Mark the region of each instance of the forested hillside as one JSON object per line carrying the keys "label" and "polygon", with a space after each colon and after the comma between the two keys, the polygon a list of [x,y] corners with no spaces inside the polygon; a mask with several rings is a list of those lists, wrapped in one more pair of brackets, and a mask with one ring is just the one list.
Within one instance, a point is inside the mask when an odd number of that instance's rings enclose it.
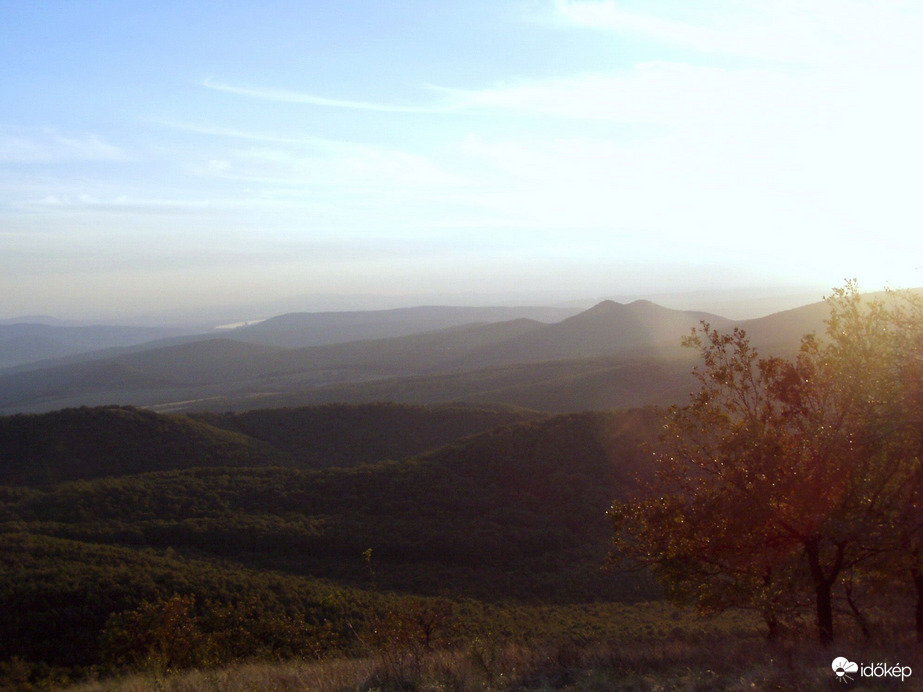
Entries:
{"label": "forested hillside", "polygon": [[285,455],[256,439],[221,429],[181,416],[164,415],[128,407],[73,408],[46,414],[0,417],[0,483],[8,485],[47,485],[72,480],[160,471],[187,467],[284,465],[290,461]]}
{"label": "forested hillside", "polygon": [[197,467],[326,466],[349,465],[406,457],[500,425],[535,419],[539,414],[522,410],[469,407],[427,407],[380,404],[363,406],[335,405],[274,410],[268,409],[241,414],[169,415],[131,407],[112,406],[72,408],[44,414],[22,414],[0,418],[0,483],[14,485],[47,485],[65,481]]}
{"label": "forested hillside", "polygon": [[189,413],[190,418],[270,443],[275,448],[286,453],[300,465],[308,467],[346,466],[388,459],[401,459],[438,447],[465,436],[500,426],[536,419],[541,415],[525,409],[452,405],[418,406],[378,403],[357,405],[332,404],[278,409],[260,409],[237,413]]}
{"label": "forested hillside", "polygon": [[[504,602],[557,603],[589,602],[602,598],[632,601],[655,592],[647,578],[614,576],[602,570],[610,538],[605,513],[613,497],[626,495],[646,467],[638,445],[655,433],[658,418],[653,410],[544,417],[527,412],[465,408],[426,409],[383,404],[359,407],[337,406],[190,418],[122,408],[81,409],[0,419],[4,485],[0,491],[0,538],[6,567],[0,576],[0,610],[17,615],[4,620],[0,661],[15,655],[38,664],[78,667],[101,663],[113,654],[104,635],[111,617],[180,595],[192,599],[171,605],[202,617],[217,604],[243,627],[268,632],[262,646],[285,652],[296,646],[284,622],[307,637],[349,639],[388,598],[383,592]],[[405,459],[398,454],[427,444],[446,445]]]}

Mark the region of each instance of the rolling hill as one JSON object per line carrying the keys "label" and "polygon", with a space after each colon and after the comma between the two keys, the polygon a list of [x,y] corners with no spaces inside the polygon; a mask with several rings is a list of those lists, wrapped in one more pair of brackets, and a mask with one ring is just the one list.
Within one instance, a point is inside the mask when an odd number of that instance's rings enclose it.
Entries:
{"label": "rolling hill", "polygon": [[229,394],[151,406],[158,411],[245,411],[259,407],[296,407],[341,402],[364,404],[386,401],[417,405],[431,405],[449,402],[479,405],[498,405],[518,407],[549,413],[574,413],[587,410],[608,410],[653,405],[667,405],[684,402],[695,384],[691,369],[695,361],[694,354],[688,352],[674,358],[623,357],[549,361],[436,374],[333,384],[285,391]]}
{"label": "rolling hill", "polygon": [[0,417],[0,485],[46,486],[69,481],[191,467],[284,465],[291,462],[286,456],[266,444],[238,433],[220,429],[182,416],[164,415],[138,409],[119,407],[69,409],[43,414]]}
{"label": "rolling hill", "polygon": [[533,333],[512,339],[497,347],[485,359],[495,363],[504,364],[550,360],[588,358],[617,355],[638,354],[671,356],[680,352],[680,338],[705,321],[720,329],[727,329],[733,324],[730,320],[707,313],[671,310],[647,301],[637,301],[627,304],[604,301],[590,309]]}
{"label": "rolling hill", "polygon": [[539,307],[475,307],[453,306],[422,306],[418,307],[368,311],[289,313],[236,329],[229,333],[235,340],[294,348],[398,337],[473,324],[502,322],[523,319],[544,322],[557,322],[579,311],[571,308]]}
{"label": "rolling hill", "polygon": [[[744,325],[758,347],[794,348],[803,333],[821,328],[826,311],[822,303],[740,324],[708,313],[670,310],[643,300],[624,305],[608,301],[552,325],[526,319],[463,326],[398,337],[301,348],[289,348],[215,338],[124,353],[91,361],[0,374],[0,413],[52,410],[66,406],[114,403],[161,407],[162,411],[226,407],[235,409],[325,402],[391,400],[414,403],[458,400],[509,404],[558,411],[606,408],[681,401],[684,395],[681,370],[688,370],[690,354],[679,347],[680,340],[703,320],[722,330]],[[656,380],[660,371],[667,380]]]}
{"label": "rolling hill", "polygon": [[9,368],[41,360],[61,358],[111,348],[131,346],[188,333],[188,331],[176,328],[135,327],[102,325],[84,326],[22,322],[0,324],[0,368]]}
{"label": "rolling hill", "polygon": [[47,486],[65,482],[189,468],[278,466],[309,468],[355,465],[408,457],[496,427],[540,419],[535,412],[468,406],[442,406],[430,407],[381,404],[358,406],[338,404],[314,407],[258,410],[240,414],[169,415],[130,407],[110,406],[67,409],[46,413],[0,417],[0,485]]}
{"label": "rolling hill", "polygon": [[[659,417],[651,410],[557,416],[497,427],[404,460],[355,464],[355,442],[343,442],[344,449],[330,455],[349,459],[349,467],[282,466],[268,454],[244,459],[242,437],[185,419],[123,409],[87,409],[34,417],[25,429],[19,416],[3,421],[20,425],[19,434],[3,436],[5,482],[23,489],[2,495],[2,516],[27,532],[88,543],[171,549],[199,556],[233,560],[242,566],[331,579],[359,586],[368,582],[368,571],[360,556],[371,547],[379,586],[425,593],[553,599],[594,598],[619,592],[626,596],[641,587],[598,573],[610,541],[605,513],[612,499],[630,492],[648,467],[638,445],[656,434]],[[85,435],[87,444],[109,440],[93,467],[60,452],[82,432],[77,424],[98,416],[95,433]],[[15,461],[25,449],[31,466],[46,472],[39,485],[20,482],[23,466]],[[155,449],[164,439],[149,434],[157,424],[186,436],[161,452]],[[375,460],[375,443],[369,442],[368,462]],[[389,407],[379,408],[386,419],[395,415]]]}
{"label": "rolling hill", "polygon": [[[83,667],[102,664],[107,647],[105,633],[125,612],[181,597],[196,608],[199,623],[216,633],[233,633],[237,644],[223,639],[230,656],[294,656],[313,647],[348,647],[381,607],[419,607],[418,596],[452,598],[470,619],[478,598],[492,604],[596,603],[599,599],[636,600],[658,593],[645,575],[614,576],[601,569],[610,542],[606,511],[612,498],[627,495],[648,466],[638,444],[656,433],[659,418],[652,410],[539,417],[523,412],[379,405],[194,418],[120,408],[94,408],[0,418],[0,609],[8,614],[0,623],[0,662],[15,656],[42,665]],[[408,458],[379,461],[381,453],[443,440],[448,442]],[[294,451],[313,440],[326,456],[321,461]],[[234,428],[247,428],[255,437],[208,425],[203,418]],[[378,434],[396,426],[392,440]]]}
{"label": "rolling hill", "polygon": [[[463,613],[468,652],[492,632],[513,630],[498,618],[482,631],[474,623],[486,613],[530,611],[568,622],[574,613],[661,596],[648,573],[603,571],[612,536],[606,512],[614,498],[630,497],[652,468],[643,447],[662,429],[659,411],[641,404],[678,402],[694,384],[689,373],[696,354],[677,347],[680,338],[704,320],[723,330],[742,325],[761,350],[794,349],[802,333],[821,330],[826,306],[814,305],[741,324],[703,313],[673,311],[642,301],[623,305],[608,301],[552,324],[526,318],[453,327],[419,334],[298,348],[221,338],[138,349],[85,362],[27,369],[0,375],[0,401],[10,409],[53,407],[60,401],[124,400],[198,412],[171,415],[122,405],[0,416],[0,611],[0,678],[65,666],[65,675],[93,675],[125,665],[149,665],[148,659],[118,658],[127,647],[155,631],[200,634],[200,658],[186,663],[354,654],[389,614]],[[661,642],[675,621],[646,630],[644,642]],[[567,631],[568,646],[586,636],[578,627]],[[300,401],[341,402],[294,409]],[[265,408],[233,413],[256,401]],[[427,407],[393,401],[441,403]]]}
{"label": "rolling hill", "polygon": [[336,404],[276,409],[259,409],[237,413],[190,413],[189,418],[264,441],[283,452],[302,468],[344,467],[390,459],[404,459],[496,427],[538,419],[540,415],[531,411],[471,406],[413,406],[390,403],[352,405]]}

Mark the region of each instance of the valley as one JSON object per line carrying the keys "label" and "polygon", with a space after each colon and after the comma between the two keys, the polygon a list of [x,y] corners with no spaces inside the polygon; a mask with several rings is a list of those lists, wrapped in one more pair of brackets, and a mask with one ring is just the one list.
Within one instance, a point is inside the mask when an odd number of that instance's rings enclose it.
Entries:
{"label": "valley", "polygon": [[[522,652],[573,651],[552,675],[614,674],[595,657],[660,639],[677,648],[655,664],[672,671],[703,638],[716,650],[732,649],[734,640],[759,642],[763,628],[755,612],[733,608],[707,621],[669,604],[674,599],[649,569],[613,569],[610,507],[644,494],[658,476],[651,452],[664,432],[666,407],[690,400],[701,355],[680,341],[704,322],[725,332],[745,328],[761,350],[792,355],[802,334],[823,331],[827,306],[813,305],[741,323],[705,313],[674,311],[641,301],[625,305],[608,302],[549,323],[523,316],[359,341],[303,345],[305,317],[270,320],[216,338],[189,337],[20,365],[0,375],[0,554],[0,610],[11,615],[0,624],[0,682],[10,689],[53,689],[91,678],[132,672],[161,675],[262,661],[333,659],[356,666],[354,673],[394,690],[411,681],[440,677],[433,657],[452,654],[456,672],[481,661],[466,690],[491,684],[491,656],[528,671],[535,663],[513,662]],[[255,339],[259,327],[272,338]]]}

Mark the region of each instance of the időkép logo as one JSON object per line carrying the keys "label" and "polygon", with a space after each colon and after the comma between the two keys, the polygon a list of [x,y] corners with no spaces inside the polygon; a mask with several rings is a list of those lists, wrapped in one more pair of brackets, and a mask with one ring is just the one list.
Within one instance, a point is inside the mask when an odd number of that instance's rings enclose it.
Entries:
{"label": "id\u0151k\u00e9p logo", "polygon": [[845,683],[853,680],[856,674],[864,678],[899,678],[904,681],[911,676],[912,670],[910,666],[892,665],[883,662],[868,664],[860,664],[850,661],[844,657],[836,657],[832,663],[832,668],[839,681]]}

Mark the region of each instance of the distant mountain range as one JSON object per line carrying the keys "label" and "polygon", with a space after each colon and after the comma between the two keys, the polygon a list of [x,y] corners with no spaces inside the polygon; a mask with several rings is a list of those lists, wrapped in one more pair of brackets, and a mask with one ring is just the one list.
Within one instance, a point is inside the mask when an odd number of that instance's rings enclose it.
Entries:
{"label": "distant mountain range", "polygon": [[104,349],[132,346],[189,333],[180,329],[145,327],[101,326],[77,326],[60,323],[52,324],[35,321],[10,323],[0,323],[0,368],[7,368],[43,360],[61,358]]}
{"label": "distant mountain range", "polygon": [[[49,410],[74,405],[132,404],[170,410],[230,410],[339,401],[355,402],[389,400],[411,403],[458,401],[511,404],[556,412],[668,403],[682,399],[690,387],[689,369],[694,355],[680,347],[681,338],[705,321],[721,331],[743,326],[759,348],[777,351],[795,349],[802,334],[822,330],[827,309],[823,302],[753,320],[738,322],[708,313],[667,309],[645,300],[626,304],[606,300],[583,312],[554,308],[483,308],[427,307],[355,313],[293,313],[216,335],[178,336],[106,350],[79,354],[57,362],[37,362],[0,372],[0,413]],[[112,339],[141,339],[141,332],[112,332]]]}
{"label": "distant mountain range", "polygon": [[370,311],[298,313],[289,313],[236,329],[232,332],[235,340],[294,348],[342,343],[354,341],[390,338],[472,324],[501,322],[524,318],[542,322],[557,322],[580,311],[574,308],[538,307],[489,307],[422,306],[418,307]]}
{"label": "distant mountain range", "polygon": [[336,312],[288,313],[253,323],[244,322],[237,328],[221,328],[205,331],[176,327],[149,327],[106,325],[82,325],[42,316],[0,321],[0,370],[45,361],[73,362],[127,351],[150,348],[232,336],[234,340],[250,343],[296,348],[402,336],[465,325],[500,322],[523,318],[544,322],[556,322],[578,313],[579,309],[571,307],[485,307],[421,306],[385,310]]}

